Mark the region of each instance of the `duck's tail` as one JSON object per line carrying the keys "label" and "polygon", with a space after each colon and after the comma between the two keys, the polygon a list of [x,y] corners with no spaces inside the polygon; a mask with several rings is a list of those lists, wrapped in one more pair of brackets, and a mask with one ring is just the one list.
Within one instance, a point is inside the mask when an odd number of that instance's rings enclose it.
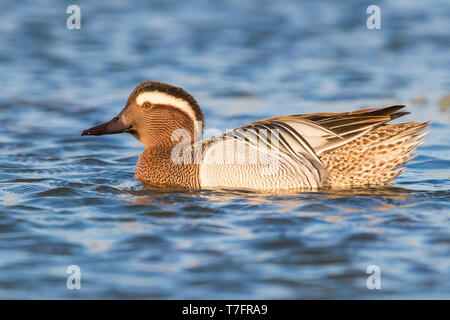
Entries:
{"label": "duck's tail", "polygon": [[[320,155],[321,160],[328,172],[328,182],[331,187],[343,187],[369,185],[377,185],[389,183],[393,179],[401,173],[405,171],[405,168],[399,168],[415,157],[410,155],[415,149],[423,143],[421,140],[428,132],[421,132],[429,126],[430,122],[408,122],[397,124],[387,124],[377,127],[360,137],[346,144],[334,149],[326,151]],[[391,115],[392,119],[408,113],[395,113]]]}

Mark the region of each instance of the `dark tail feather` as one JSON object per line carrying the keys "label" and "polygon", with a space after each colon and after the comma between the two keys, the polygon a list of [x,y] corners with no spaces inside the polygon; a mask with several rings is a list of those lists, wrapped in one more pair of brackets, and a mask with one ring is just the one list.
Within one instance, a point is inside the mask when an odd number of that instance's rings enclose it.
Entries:
{"label": "dark tail feather", "polygon": [[378,116],[389,116],[391,120],[410,114],[410,112],[396,112],[401,109],[405,108],[405,105],[394,105],[396,106],[392,106],[384,108],[383,108],[368,112],[367,115]]}
{"label": "dark tail feather", "polygon": [[367,113],[368,115],[377,116],[387,116],[391,115],[397,111],[406,107],[405,105],[394,105],[396,106],[392,106],[378,109]]}

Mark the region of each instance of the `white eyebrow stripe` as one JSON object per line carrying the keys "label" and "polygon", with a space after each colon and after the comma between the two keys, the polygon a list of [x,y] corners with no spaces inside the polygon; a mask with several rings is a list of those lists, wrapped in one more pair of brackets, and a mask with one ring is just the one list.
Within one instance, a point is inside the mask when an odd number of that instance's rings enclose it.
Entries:
{"label": "white eyebrow stripe", "polygon": [[170,105],[175,107],[186,113],[195,123],[196,117],[195,113],[193,109],[188,102],[184,100],[167,94],[162,92],[154,91],[149,92],[144,92],[139,95],[136,99],[137,105],[141,105],[145,102],[149,102],[155,104]]}

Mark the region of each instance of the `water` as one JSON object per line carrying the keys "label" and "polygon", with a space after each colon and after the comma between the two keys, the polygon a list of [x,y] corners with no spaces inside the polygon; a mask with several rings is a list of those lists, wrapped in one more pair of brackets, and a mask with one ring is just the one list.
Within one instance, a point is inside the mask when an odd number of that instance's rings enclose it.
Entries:
{"label": "water", "polygon": [[[381,2],[382,30],[366,29],[367,1],[304,3],[297,1],[150,1],[110,1],[102,4],[78,0],[82,13],[81,30],[67,30],[66,23],[68,2],[50,1],[2,1],[0,5],[0,288],[0,298],[290,298],[450,298],[450,190],[450,109],[441,98],[450,92],[450,3],[434,1],[421,2],[399,1]],[[324,111],[335,112],[355,110],[362,107],[404,103],[412,113],[404,121],[433,121],[426,142],[392,187],[319,192],[267,194],[232,190],[175,191],[147,190],[133,178],[134,166],[142,147],[132,136],[79,137],[82,130],[114,117],[136,84],[149,78],[183,86],[199,100],[207,120],[207,128],[230,129],[261,118],[276,115]],[[81,269],[81,290],[66,289],[67,266],[78,265]],[[381,267],[381,290],[369,290],[366,286],[368,265]]]}

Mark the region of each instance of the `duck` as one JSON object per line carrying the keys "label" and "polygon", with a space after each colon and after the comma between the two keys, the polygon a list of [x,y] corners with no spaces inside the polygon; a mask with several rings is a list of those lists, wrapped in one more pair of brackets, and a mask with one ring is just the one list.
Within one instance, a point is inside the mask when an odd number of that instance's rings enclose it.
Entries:
{"label": "duck", "polygon": [[111,120],[83,131],[82,136],[96,136],[109,134],[130,133],[146,147],[138,159],[135,169],[135,178],[146,185],[187,189],[235,188],[262,191],[303,190],[317,190],[323,188],[346,188],[387,185],[405,170],[404,165],[415,157],[410,154],[423,143],[422,139],[428,132],[424,131],[431,122],[419,122],[387,123],[410,113],[401,110],[405,105],[398,105],[339,113],[328,112],[278,116],[255,121],[206,140],[201,140],[205,125],[203,113],[197,101],[185,89],[157,81],[144,81],[133,90],[120,113]]}

